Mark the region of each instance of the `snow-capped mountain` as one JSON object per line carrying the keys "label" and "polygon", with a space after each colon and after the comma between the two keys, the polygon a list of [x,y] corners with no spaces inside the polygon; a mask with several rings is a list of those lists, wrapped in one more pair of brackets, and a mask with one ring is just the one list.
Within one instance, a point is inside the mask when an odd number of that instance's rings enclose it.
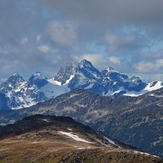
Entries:
{"label": "snow-capped mountain", "polygon": [[70,64],[60,68],[60,69],[54,78],[49,79],[44,76],[38,72],[31,76],[27,82],[17,73],[12,75],[5,81],[0,84],[0,90],[8,99],[8,106],[13,109],[17,109],[30,106],[48,99],[70,91],[76,89],[82,88],[87,89],[106,96],[112,96],[113,98],[118,97],[122,95],[129,96],[138,96],[153,90],[159,89],[159,88],[163,87],[163,82],[158,81],[146,84],[138,77],[130,77],[124,74],[118,72],[110,67],[106,70],[100,71],[92,65],[93,64],[85,59],[78,63]]}
{"label": "snow-capped mountain", "polygon": [[7,80],[1,83],[0,88],[0,92],[4,93],[9,99],[8,104],[9,107],[13,109],[18,109],[24,107],[28,107],[33,105],[46,99],[47,99],[43,92],[39,89],[39,85],[38,87],[35,83],[32,83],[33,76],[28,80],[30,81],[25,81],[20,75],[16,73],[16,74],[11,75]]}

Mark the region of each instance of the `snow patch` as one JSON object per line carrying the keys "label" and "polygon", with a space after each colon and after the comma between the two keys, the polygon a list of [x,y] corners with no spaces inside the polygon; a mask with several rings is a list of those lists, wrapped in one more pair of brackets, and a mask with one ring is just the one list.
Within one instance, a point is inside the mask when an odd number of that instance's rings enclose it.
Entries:
{"label": "snow patch", "polygon": [[[157,83],[154,82],[148,83],[144,89],[142,91],[138,92],[131,91],[124,94],[124,96],[128,96],[135,97],[145,94],[145,93],[159,89],[163,87],[163,82],[159,81],[155,82]],[[150,96],[156,96],[154,94],[150,94]]]}
{"label": "snow patch", "polygon": [[91,142],[79,137],[79,136],[76,135],[71,133],[72,132],[68,132],[58,131],[59,133],[67,136],[71,138],[76,141],[87,143],[93,143]]}
{"label": "snow patch", "polygon": [[69,84],[69,83],[74,77],[74,75],[71,75],[69,79],[67,80],[66,81],[63,85],[65,85]]}
{"label": "snow patch", "polygon": [[48,98],[50,98],[55,97],[59,95],[67,92],[71,90],[66,86],[68,85],[63,86],[63,84],[62,86],[60,82],[56,81],[53,79],[48,79],[47,82],[48,80],[48,84],[44,85],[46,86],[41,87],[41,91],[44,92],[45,96]]}
{"label": "snow patch", "polygon": [[91,84],[86,87],[84,88],[87,89],[91,89],[92,88],[94,84]]}
{"label": "snow patch", "polygon": [[61,86],[62,85],[61,82],[54,80],[54,78],[50,79],[48,79],[48,82],[52,84]]}
{"label": "snow patch", "polygon": [[156,81],[158,82],[154,85],[153,86],[153,82],[148,84],[147,85],[144,90],[149,91],[151,91],[159,89],[163,87],[162,82],[160,81]]}
{"label": "snow patch", "polygon": [[103,138],[109,142],[109,143],[118,147],[118,148],[122,148],[118,145],[112,140],[106,137]]}
{"label": "snow patch", "polygon": [[50,121],[46,119],[42,119],[42,121],[49,123],[50,123]]}
{"label": "snow patch", "polygon": [[134,153],[143,155],[157,157],[155,158],[160,158],[158,156],[149,154],[149,153],[137,151],[134,151]]}
{"label": "snow patch", "polygon": [[144,93],[136,92],[130,91],[132,92],[128,92],[124,94],[124,96],[137,97],[143,94]]}

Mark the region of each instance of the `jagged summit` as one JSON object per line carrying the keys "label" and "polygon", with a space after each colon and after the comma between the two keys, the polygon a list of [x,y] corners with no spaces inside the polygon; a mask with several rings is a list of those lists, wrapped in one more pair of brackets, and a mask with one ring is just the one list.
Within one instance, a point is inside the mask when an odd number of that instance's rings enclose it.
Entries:
{"label": "jagged summit", "polygon": [[5,83],[10,82],[8,83],[15,82],[22,82],[26,81],[22,78],[24,77],[22,77],[17,73],[15,73],[11,75],[3,82],[7,82]]}
{"label": "jagged summit", "polygon": [[84,59],[77,64],[81,67],[91,67],[89,68],[93,67],[92,63],[89,61],[85,59]]}
{"label": "jagged summit", "polygon": [[18,73],[15,73],[13,74],[6,79],[5,81],[0,84],[0,89],[4,90],[1,92],[7,92],[5,91],[10,90],[14,88],[15,88],[25,81]]}
{"label": "jagged summit", "polygon": [[114,68],[110,67],[109,68],[108,66],[107,71],[111,73],[112,72],[117,72]]}
{"label": "jagged summit", "polygon": [[31,76],[28,81],[28,84],[32,86],[33,85],[35,84],[38,88],[40,88],[44,86],[48,83],[47,80],[48,79],[39,72],[37,72]]}
{"label": "jagged summit", "polygon": [[90,90],[102,95],[109,96],[115,98],[123,95],[130,96],[138,96],[150,91],[163,87],[162,82],[154,82],[149,84],[145,83],[138,77],[134,76],[130,77],[115,70],[111,67],[108,67],[106,70],[100,71],[89,61],[85,59],[77,63],[71,63],[61,67],[56,75],[52,79],[48,79],[43,75],[39,72],[37,72],[30,77],[28,81],[25,81],[20,75],[16,73],[12,75],[4,82],[0,84],[0,91],[4,93],[10,100],[10,108],[20,108],[30,106],[37,103],[45,100],[49,98],[55,97],[61,94],[71,91],[75,89],[81,89],[79,88]]}

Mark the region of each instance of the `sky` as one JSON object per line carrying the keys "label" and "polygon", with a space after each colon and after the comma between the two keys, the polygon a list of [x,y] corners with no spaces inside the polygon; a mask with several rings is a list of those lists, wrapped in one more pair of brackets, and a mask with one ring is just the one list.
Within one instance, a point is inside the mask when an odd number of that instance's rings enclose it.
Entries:
{"label": "sky", "polygon": [[163,1],[161,0],[76,0],[0,0],[0,80],[1,80],[16,72],[25,78],[29,78],[34,73],[39,71],[48,77],[54,77],[60,67],[68,63],[81,61],[82,59],[86,59],[92,62],[94,66],[101,70],[111,67],[122,73],[128,74],[130,76],[134,75],[140,77],[146,82],[158,80],[163,81]]}

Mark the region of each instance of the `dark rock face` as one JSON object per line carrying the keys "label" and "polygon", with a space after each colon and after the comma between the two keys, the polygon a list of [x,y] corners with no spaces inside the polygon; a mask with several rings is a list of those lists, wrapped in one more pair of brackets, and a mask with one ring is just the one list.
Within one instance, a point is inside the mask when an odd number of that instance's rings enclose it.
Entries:
{"label": "dark rock face", "polygon": [[29,86],[31,86],[36,85],[39,89],[47,84],[48,84],[48,83],[47,79],[43,76],[42,77],[41,73],[37,72],[37,73],[31,76],[28,81]]}
{"label": "dark rock face", "polygon": [[68,65],[64,67],[61,67],[54,79],[55,80],[60,81],[62,85],[65,84],[68,79],[70,79],[70,76],[73,75],[76,70],[75,69],[74,65],[72,64]]}
{"label": "dark rock face", "polygon": [[1,83],[0,87],[2,92],[7,93],[5,92],[12,91],[12,89],[17,87],[18,85],[19,87],[19,84],[25,81],[19,74],[15,73],[16,74],[11,75],[6,81]]}
{"label": "dark rock face", "polygon": [[0,110],[8,110],[9,109],[8,104],[8,100],[9,100],[5,95],[4,93],[0,92]]}

